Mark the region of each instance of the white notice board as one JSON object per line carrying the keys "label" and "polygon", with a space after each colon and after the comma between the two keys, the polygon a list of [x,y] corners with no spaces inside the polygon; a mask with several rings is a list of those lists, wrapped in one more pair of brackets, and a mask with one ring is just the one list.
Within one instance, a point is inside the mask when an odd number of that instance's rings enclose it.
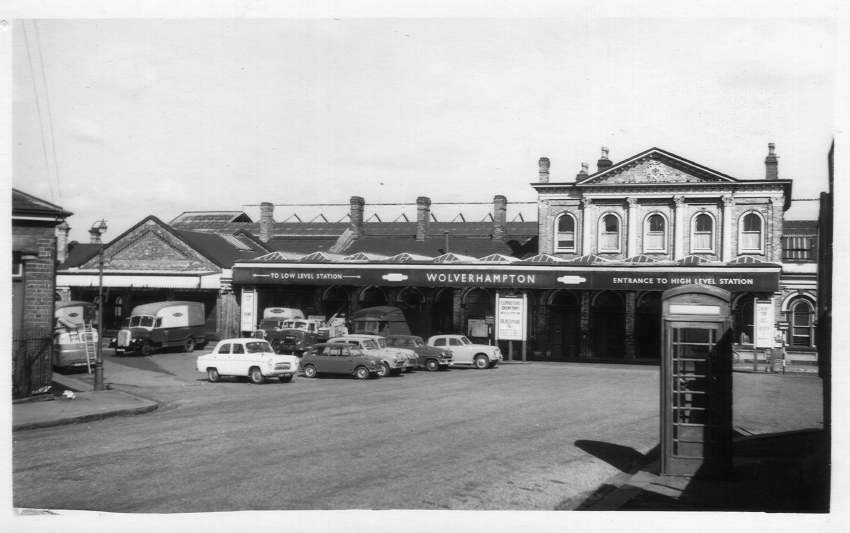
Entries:
{"label": "white notice board", "polygon": [[505,297],[497,295],[496,306],[496,338],[502,340],[514,340],[525,341],[527,328],[527,298],[525,294],[520,297]]}
{"label": "white notice board", "polygon": [[758,300],[757,298],[755,308],[755,348],[774,348],[775,328],[774,304],[772,300]]}
{"label": "white notice board", "polygon": [[251,289],[244,289],[243,287],[241,294],[241,326],[240,330],[250,332],[255,330],[256,305],[255,292]]}

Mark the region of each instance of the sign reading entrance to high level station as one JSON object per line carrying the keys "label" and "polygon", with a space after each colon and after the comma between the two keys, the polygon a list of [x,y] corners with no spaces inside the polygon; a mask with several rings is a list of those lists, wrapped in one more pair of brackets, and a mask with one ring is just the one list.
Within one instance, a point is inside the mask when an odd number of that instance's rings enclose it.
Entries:
{"label": "sign reading entrance to high level station", "polygon": [[554,266],[533,268],[485,265],[443,265],[439,266],[401,264],[329,265],[325,266],[288,264],[279,265],[235,266],[233,270],[233,283],[241,285],[321,285],[455,287],[482,287],[531,289],[556,288],[632,290],[664,290],[677,286],[694,284],[714,286],[734,292],[771,292],[779,289],[779,270],[778,266],[737,268],[729,267],[644,267],[622,268],[579,267],[567,268]]}

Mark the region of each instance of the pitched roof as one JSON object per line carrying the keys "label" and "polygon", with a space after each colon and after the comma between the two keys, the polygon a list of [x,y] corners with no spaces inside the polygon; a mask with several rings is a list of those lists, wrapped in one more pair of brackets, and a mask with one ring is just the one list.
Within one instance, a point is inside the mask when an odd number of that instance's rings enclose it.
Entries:
{"label": "pitched roof", "polygon": [[577,182],[577,185],[593,185],[604,184],[606,177],[618,174],[638,163],[650,160],[661,161],[666,165],[698,177],[702,180],[713,182],[735,182],[740,181],[732,177],[681,157],[673,153],[659,148],[653,147],[619,162],[605,169],[596,172]]}
{"label": "pitched roof", "polygon": [[219,266],[225,268],[231,267],[234,262],[256,257],[267,252],[261,247],[257,246],[255,242],[247,239],[229,239],[225,236],[212,233],[177,230],[174,232],[193,248]]}
{"label": "pitched roof", "polygon": [[245,213],[241,211],[187,211],[182,213],[168,223],[173,227],[180,227],[183,229],[190,229],[194,226],[199,227],[204,227],[237,222],[252,222],[251,218]]}
{"label": "pitched roof", "polygon": [[64,210],[62,207],[39,198],[14,188],[12,190],[12,212],[13,216],[45,216],[63,218],[71,216],[74,213]]}
{"label": "pitched roof", "polygon": [[80,243],[76,241],[71,241],[68,246],[68,254],[65,261],[57,268],[62,269],[74,267],[78,267],[88,261],[97,254],[100,248],[100,244]]}

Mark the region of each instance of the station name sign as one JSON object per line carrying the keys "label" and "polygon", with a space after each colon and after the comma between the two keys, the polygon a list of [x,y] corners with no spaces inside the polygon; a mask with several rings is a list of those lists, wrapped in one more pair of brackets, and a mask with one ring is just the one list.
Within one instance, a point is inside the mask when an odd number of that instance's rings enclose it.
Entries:
{"label": "station name sign", "polygon": [[485,268],[466,268],[462,266],[414,268],[408,265],[370,265],[363,267],[329,265],[304,267],[234,267],[232,280],[235,285],[318,285],[456,287],[480,287],[532,289],[558,288],[632,290],[663,290],[673,287],[692,284],[710,285],[732,291],[772,292],[779,289],[779,272],[750,269],[737,270],[704,268],[697,271],[643,270],[633,268],[597,270],[592,267],[583,269],[545,268],[532,269],[491,267]]}

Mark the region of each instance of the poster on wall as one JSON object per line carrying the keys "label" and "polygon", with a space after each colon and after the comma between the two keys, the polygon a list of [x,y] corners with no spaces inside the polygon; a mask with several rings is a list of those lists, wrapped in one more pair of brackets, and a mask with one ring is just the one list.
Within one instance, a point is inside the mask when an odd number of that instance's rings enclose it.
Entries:
{"label": "poster on wall", "polygon": [[775,321],[773,300],[756,300],[755,313],[755,348],[774,348],[774,323]]}
{"label": "poster on wall", "polygon": [[242,289],[241,294],[241,331],[252,332],[255,328],[256,307],[255,292],[251,289]]}
{"label": "poster on wall", "polygon": [[497,296],[496,319],[496,338],[502,340],[513,340],[526,341],[527,302],[525,293],[520,297],[511,297]]}

